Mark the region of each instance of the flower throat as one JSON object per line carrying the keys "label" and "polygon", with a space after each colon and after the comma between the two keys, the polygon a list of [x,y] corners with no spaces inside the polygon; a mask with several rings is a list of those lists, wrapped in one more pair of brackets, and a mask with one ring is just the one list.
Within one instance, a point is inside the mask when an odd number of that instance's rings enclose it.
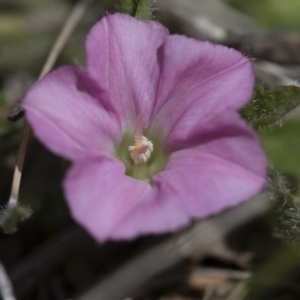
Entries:
{"label": "flower throat", "polygon": [[140,115],[137,119],[134,133],[129,131],[124,133],[121,143],[116,149],[116,157],[124,163],[126,168],[126,175],[143,181],[150,182],[153,176],[163,170],[166,164],[168,155],[165,152],[163,148],[164,140],[158,130],[151,130],[151,132],[147,132],[143,136],[143,120]]}

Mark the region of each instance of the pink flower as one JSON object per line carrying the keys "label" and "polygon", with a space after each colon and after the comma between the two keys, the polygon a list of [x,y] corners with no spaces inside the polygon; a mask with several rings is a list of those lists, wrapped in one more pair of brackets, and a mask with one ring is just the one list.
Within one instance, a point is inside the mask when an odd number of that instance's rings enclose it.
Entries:
{"label": "pink flower", "polygon": [[69,66],[63,67],[49,74],[31,88],[23,100],[26,116],[35,134],[51,151],[72,161],[72,165],[64,181],[65,196],[73,216],[87,231],[99,241],[110,239],[130,239],[141,234],[162,233],[172,231],[186,225],[194,218],[203,218],[245,201],[259,192],[266,180],[266,160],[257,137],[239,116],[237,112],[251,97],[254,81],[253,69],[249,60],[233,49],[177,35],[172,35],[159,23],[151,21],[139,21],[122,13],[105,16],[92,29],[86,41],[87,70]]}

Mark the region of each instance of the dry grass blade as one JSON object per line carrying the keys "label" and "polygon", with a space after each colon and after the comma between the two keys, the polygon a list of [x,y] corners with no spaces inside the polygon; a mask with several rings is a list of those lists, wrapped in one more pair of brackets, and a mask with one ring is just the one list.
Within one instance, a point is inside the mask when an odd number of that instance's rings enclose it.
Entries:
{"label": "dry grass blade", "polygon": [[3,265],[0,262],[0,293],[3,300],[16,300],[16,298],[14,295],[13,288],[9,278]]}
{"label": "dry grass blade", "polygon": [[[72,10],[63,27],[46,61],[39,77],[39,80],[50,71],[55,63],[58,57],[62,50],[65,46],[72,33],[82,18],[88,6],[91,4],[92,0],[84,0],[77,3]],[[16,166],[15,167],[12,185],[11,195],[8,203],[8,207],[15,207],[18,202],[22,172],[25,155],[29,136],[30,134],[30,128],[27,122],[24,121],[23,131],[18,153]]]}

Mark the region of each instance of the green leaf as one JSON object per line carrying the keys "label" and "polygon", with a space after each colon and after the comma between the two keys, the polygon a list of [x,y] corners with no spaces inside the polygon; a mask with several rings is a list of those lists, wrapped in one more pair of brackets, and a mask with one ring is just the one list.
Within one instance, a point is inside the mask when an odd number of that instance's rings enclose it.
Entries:
{"label": "green leaf", "polygon": [[132,16],[134,16],[136,12],[136,0],[123,0],[120,8],[120,12],[128,14]]}
{"label": "green leaf", "polygon": [[147,20],[152,18],[152,11],[151,4],[152,4],[151,0],[139,0],[137,5],[137,9],[135,15],[136,18],[142,20]]}
{"label": "green leaf", "polygon": [[17,227],[18,223],[19,223],[26,220],[27,219],[32,215],[33,211],[30,207],[25,205],[19,204],[11,206],[9,205],[5,208],[0,211],[0,225],[3,230],[5,234],[11,234],[17,231]]}
{"label": "green leaf", "polygon": [[295,86],[282,86],[269,90],[265,90],[263,86],[258,83],[255,87],[254,95],[251,101],[241,110],[241,114],[243,118],[247,120],[250,125],[256,130],[273,125],[282,121],[282,117],[292,110],[296,108],[300,103],[300,88]]}

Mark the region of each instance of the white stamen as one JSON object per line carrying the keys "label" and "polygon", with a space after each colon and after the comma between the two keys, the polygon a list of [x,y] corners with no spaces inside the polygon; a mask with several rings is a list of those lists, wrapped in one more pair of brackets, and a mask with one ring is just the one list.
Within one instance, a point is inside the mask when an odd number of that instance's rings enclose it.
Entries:
{"label": "white stamen", "polygon": [[144,163],[149,159],[153,150],[153,143],[143,136],[137,136],[136,134],[135,138],[135,142],[134,146],[129,146],[128,150],[130,151],[130,155],[132,159],[133,159],[135,164],[139,164]]}

